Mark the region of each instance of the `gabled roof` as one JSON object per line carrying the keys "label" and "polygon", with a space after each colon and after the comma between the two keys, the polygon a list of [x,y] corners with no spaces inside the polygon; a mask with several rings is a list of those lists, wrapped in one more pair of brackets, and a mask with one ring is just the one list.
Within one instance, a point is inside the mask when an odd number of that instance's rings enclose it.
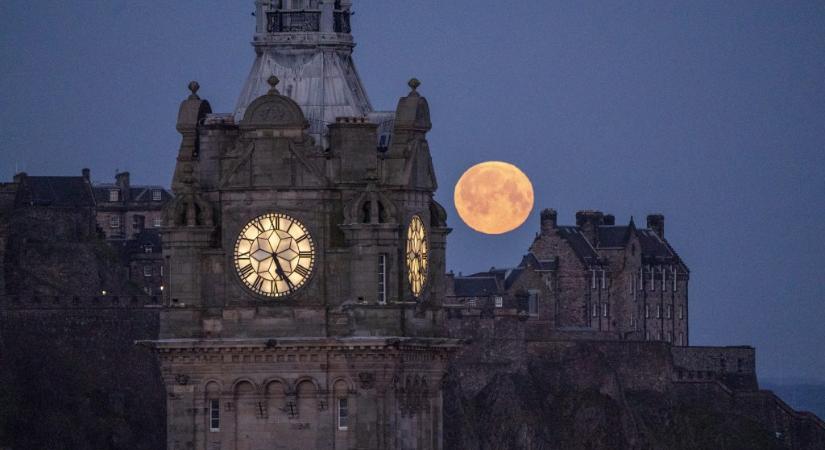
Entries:
{"label": "gabled roof", "polygon": [[95,201],[91,187],[85,178],[69,176],[25,176],[18,191],[16,202],[19,206],[29,205],[59,207],[63,208],[94,207]]}
{"label": "gabled roof", "polygon": [[599,257],[599,255],[590,243],[577,227],[573,226],[558,226],[559,235],[569,243],[572,249],[582,262],[589,264],[596,263]]}
{"label": "gabled roof", "polygon": [[598,227],[598,244],[599,248],[614,248],[625,247],[629,240],[630,236],[630,226],[607,226],[603,225]]}

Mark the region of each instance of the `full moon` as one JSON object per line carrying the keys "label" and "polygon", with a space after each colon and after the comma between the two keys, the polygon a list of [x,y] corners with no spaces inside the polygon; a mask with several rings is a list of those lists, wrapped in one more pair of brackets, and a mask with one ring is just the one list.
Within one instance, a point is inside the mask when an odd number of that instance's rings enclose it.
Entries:
{"label": "full moon", "polygon": [[489,161],[477,164],[467,170],[461,177],[455,187],[454,200],[459,216],[471,228],[484,234],[502,234],[513,230],[523,224],[533,208],[534,194],[531,182],[519,168],[509,163],[497,161]]}

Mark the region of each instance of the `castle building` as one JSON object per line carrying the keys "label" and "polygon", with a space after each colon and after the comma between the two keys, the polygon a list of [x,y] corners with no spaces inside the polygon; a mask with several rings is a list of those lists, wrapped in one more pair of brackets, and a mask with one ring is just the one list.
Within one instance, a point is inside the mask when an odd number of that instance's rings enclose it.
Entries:
{"label": "castle building", "polygon": [[540,323],[550,330],[596,331],[600,338],[608,339],[665,341],[677,346],[688,346],[688,292],[689,270],[664,237],[664,217],[658,213],[647,216],[647,228],[637,228],[633,220],[627,225],[616,225],[614,215],[589,210],[577,212],[575,226],[558,226],[556,210],[544,210],[541,214],[541,227],[527,253],[516,267],[492,270],[465,276],[451,276],[453,287],[446,302],[454,306],[508,308],[525,312],[528,319]]}
{"label": "castle building", "polygon": [[[349,1],[256,1],[257,28],[253,43],[257,57],[234,114],[214,114],[209,103],[198,96],[199,84],[190,82],[191,95],[181,103],[176,129],[183,135],[172,184],[174,199],[165,207],[161,229],[165,264],[165,308],[161,313],[159,339],[145,343],[157,351],[167,392],[167,436],[169,449],[346,448],[442,448],[442,384],[447,358],[459,342],[443,335],[441,301],[445,287],[446,212],[432,197],[437,186],[426,135],[431,126],[428,105],[414,81],[387,123],[385,115],[373,115],[350,59],[353,44],[348,23]],[[389,122],[393,139],[379,137]]]}

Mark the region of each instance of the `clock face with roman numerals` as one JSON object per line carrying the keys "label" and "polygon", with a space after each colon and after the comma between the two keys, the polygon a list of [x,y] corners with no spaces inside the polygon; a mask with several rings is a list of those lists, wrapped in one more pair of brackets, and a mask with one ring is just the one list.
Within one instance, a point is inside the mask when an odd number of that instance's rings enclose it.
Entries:
{"label": "clock face with roman numerals", "polygon": [[241,231],[235,244],[234,257],[236,271],[242,282],[251,290],[260,295],[274,298],[291,294],[303,286],[309,278],[313,269],[315,257],[314,243],[306,227],[294,218],[280,213],[270,213],[259,216],[248,223]]}
{"label": "clock face with roman numerals", "polygon": [[428,260],[428,245],[426,237],[426,231],[423,222],[416,214],[412,218],[407,230],[406,251],[406,259],[408,275],[408,280],[410,284],[410,289],[415,297],[419,297],[427,280]]}

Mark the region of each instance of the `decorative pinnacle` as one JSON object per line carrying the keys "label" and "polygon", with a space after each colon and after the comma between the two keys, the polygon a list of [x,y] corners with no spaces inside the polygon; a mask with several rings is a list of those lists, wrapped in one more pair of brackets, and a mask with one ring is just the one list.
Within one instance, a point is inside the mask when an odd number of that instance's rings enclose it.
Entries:
{"label": "decorative pinnacle", "polygon": [[196,81],[192,81],[188,84],[188,88],[191,92],[190,98],[194,98],[195,99],[200,98],[196,95],[200,87],[199,83]]}
{"label": "decorative pinnacle", "polygon": [[267,82],[270,86],[269,94],[277,94],[279,93],[276,87],[279,83],[280,82],[279,78],[274,75],[271,75],[267,80]]}
{"label": "decorative pinnacle", "polygon": [[421,83],[417,78],[413,78],[409,80],[408,85],[411,88],[412,92],[416,92],[417,88],[421,85]]}

